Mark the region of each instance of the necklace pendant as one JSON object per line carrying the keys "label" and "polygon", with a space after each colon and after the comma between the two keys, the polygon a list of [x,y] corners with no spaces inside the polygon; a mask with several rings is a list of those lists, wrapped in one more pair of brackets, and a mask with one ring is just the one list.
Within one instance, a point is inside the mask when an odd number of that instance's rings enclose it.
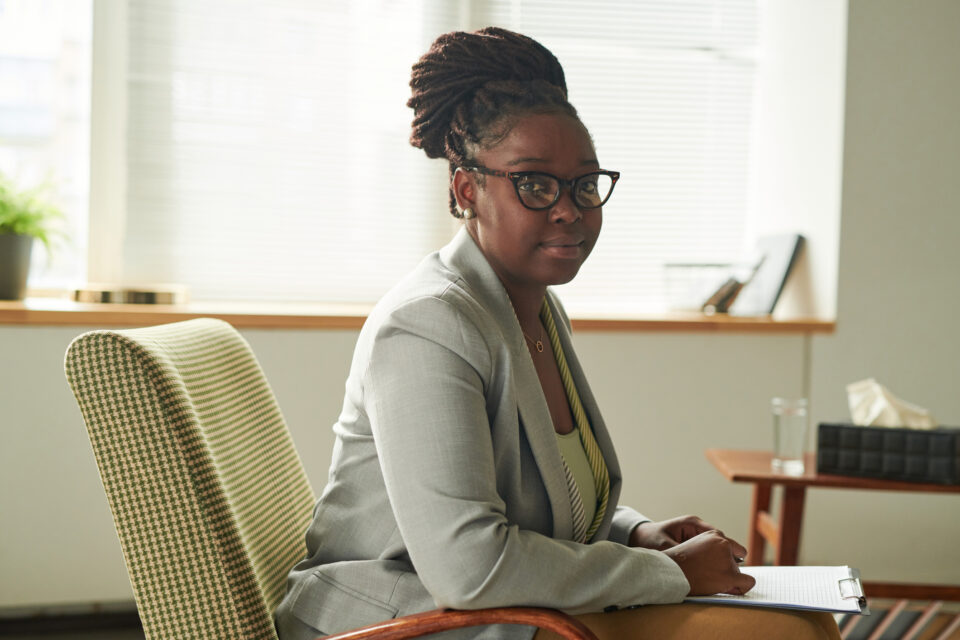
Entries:
{"label": "necklace pendant", "polygon": [[536,347],[537,352],[541,353],[545,350],[544,349],[543,343],[539,340],[537,340],[535,344],[535,349]]}

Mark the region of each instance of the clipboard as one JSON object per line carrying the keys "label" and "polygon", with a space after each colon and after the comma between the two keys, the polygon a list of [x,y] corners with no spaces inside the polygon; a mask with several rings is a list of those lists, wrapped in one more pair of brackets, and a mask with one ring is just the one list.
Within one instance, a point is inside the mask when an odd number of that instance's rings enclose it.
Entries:
{"label": "clipboard", "polygon": [[869,615],[869,610],[867,602],[860,577],[859,570],[850,567],[851,576],[847,578],[841,578],[838,582],[838,586],[842,600],[856,600],[862,614],[865,610],[867,612],[863,615]]}
{"label": "clipboard", "polygon": [[745,595],[737,596],[727,594],[687,597],[684,602],[694,602],[738,606],[770,607],[809,610],[814,610],[864,615],[871,615],[858,570],[847,566],[748,566],[740,568],[742,572],[753,576],[756,581],[755,587]]}

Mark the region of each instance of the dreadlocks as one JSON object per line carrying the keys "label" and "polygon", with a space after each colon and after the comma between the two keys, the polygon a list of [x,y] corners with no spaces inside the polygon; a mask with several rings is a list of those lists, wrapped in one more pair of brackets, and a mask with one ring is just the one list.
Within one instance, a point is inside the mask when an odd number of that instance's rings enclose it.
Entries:
{"label": "dreadlocks", "polygon": [[[563,69],[554,55],[533,39],[501,28],[489,27],[473,33],[451,32],[437,38],[429,50],[413,67],[411,79],[412,96],[406,104],[415,111],[410,141],[413,146],[420,148],[431,158],[445,158],[449,161],[451,178],[457,167],[468,164],[478,149],[491,146],[507,135],[518,117],[532,113],[557,111],[576,117],[576,110],[568,101]],[[450,193],[450,212],[460,218],[452,189]]]}

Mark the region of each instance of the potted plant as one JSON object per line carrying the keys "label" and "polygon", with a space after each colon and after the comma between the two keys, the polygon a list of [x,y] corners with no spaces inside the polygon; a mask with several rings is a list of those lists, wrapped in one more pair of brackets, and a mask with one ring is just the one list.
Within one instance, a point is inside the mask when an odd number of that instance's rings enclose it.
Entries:
{"label": "potted plant", "polygon": [[43,243],[49,254],[52,239],[57,232],[57,224],[63,217],[62,211],[48,199],[46,185],[29,189],[20,189],[8,178],[0,172],[0,299],[15,300],[24,298],[33,244],[35,239]]}

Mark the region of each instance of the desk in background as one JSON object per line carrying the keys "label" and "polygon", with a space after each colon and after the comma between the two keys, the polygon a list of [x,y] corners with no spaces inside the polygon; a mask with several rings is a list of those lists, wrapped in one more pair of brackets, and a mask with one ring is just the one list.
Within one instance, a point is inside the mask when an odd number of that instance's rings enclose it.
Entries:
{"label": "desk in background", "polygon": [[[808,487],[856,490],[869,490],[948,493],[960,493],[960,485],[947,485],[905,482],[817,473],[815,460],[812,454],[807,455],[804,475],[790,476],[774,472],[771,468],[772,452],[765,451],[706,449],[706,457],[729,481],[754,484],[749,524],[747,565],[762,565],[767,542],[774,548],[774,565],[796,565],[798,557],[806,491]],[[864,588],[872,597],[949,600],[960,601],[960,585],[931,585],[867,582]],[[772,492],[775,486],[782,487],[783,496],[779,517],[775,519],[769,512]]]}

